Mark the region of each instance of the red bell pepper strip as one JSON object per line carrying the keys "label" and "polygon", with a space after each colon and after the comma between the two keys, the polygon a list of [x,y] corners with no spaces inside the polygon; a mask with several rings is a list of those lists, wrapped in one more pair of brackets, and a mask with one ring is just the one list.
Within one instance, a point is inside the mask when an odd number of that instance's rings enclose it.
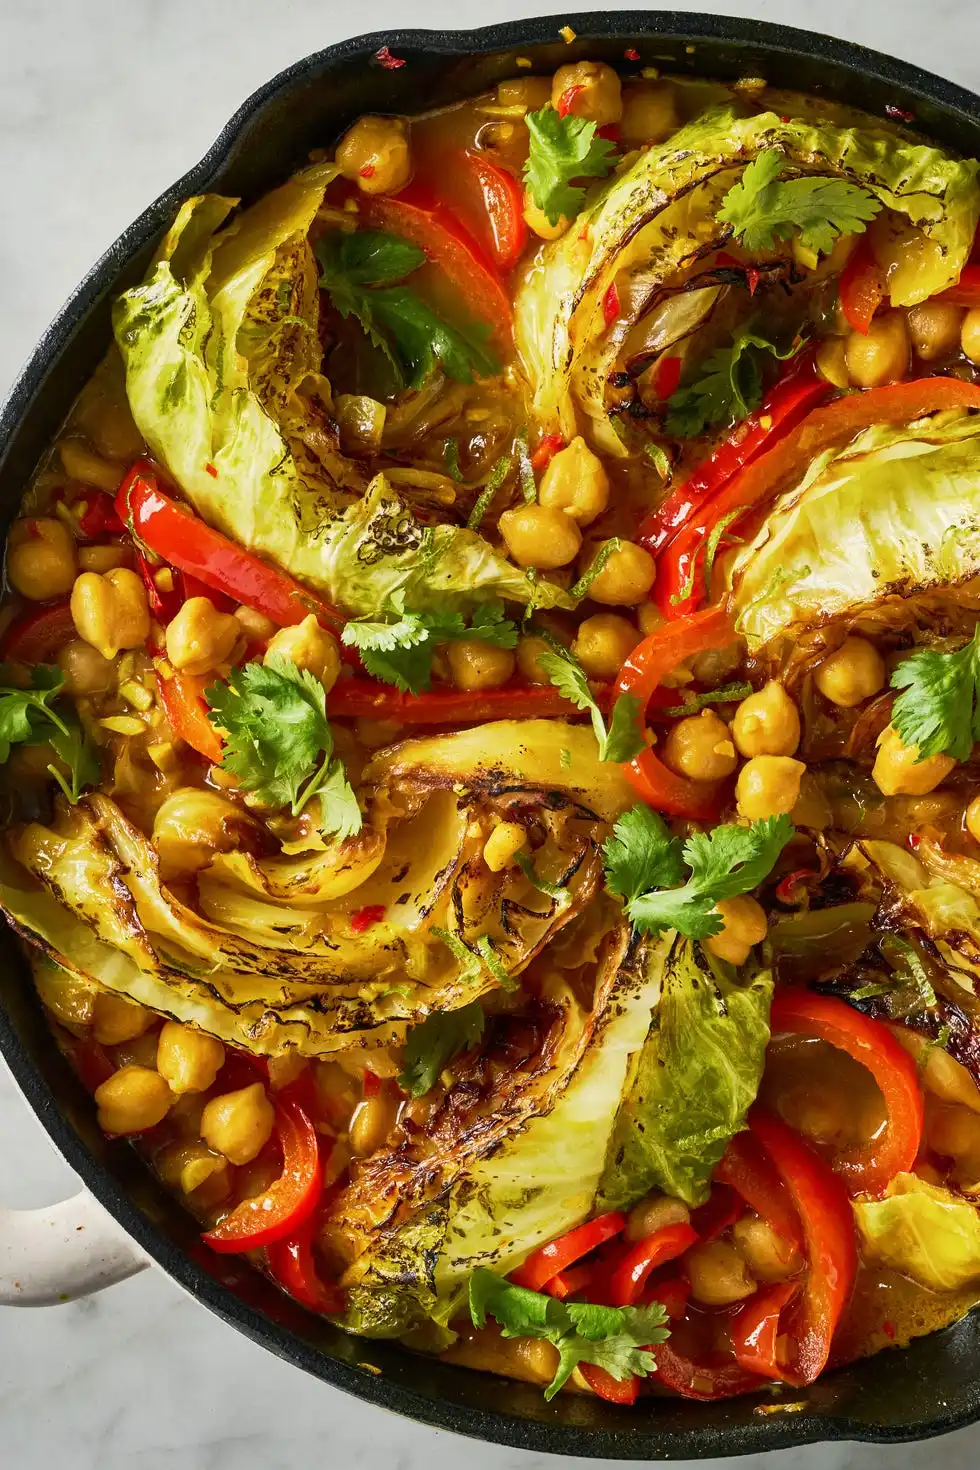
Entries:
{"label": "red bell pepper strip", "polygon": [[29,665],[52,662],[57,654],[64,645],[77,637],[68,599],[37,609],[32,608],[13,620],[4,633],[0,645],[0,657]]}
{"label": "red bell pepper strip", "polygon": [[862,334],[867,334],[876,311],[884,298],[884,282],[882,272],[873,254],[868,237],[864,235],[848,259],[841,274],[839,290],[841,308],[850,328]]}
{"label": "red bell pepper strip", "polygon": [[595,1275],[595,1268],[591,1263],[572,1267],[565,1271],[557,1273],[543,1288],[546,1293],[560,1300],[585,1290],[591,1283]]}
{"label": "red bell pepper strip", "polygon": [[[792,361],[790,369],[770,391],[759,408],[736,425],[719,447],[641,523],[636,539],[653,554],[657,554],[684,525],[695,510],[723,487],[747,463],[773,444],[800,421],[808,411],[833,391],[831,384],[817,375],[811,353]],[[679,380],[680,359],[666,359],[677,363]]]}
{"label": "red bell pepper strip", "polygon": [[116,1068],[103,1046],[90,1038],[82,1039],[66,1033],[59,1044],[86,1091],[93,1093],[114,1074]]}
{"label": "red bell pepper strip", "polygon": [[213,682],[211,677],[177,672],[169,679],[158,675],[157,680],[162,705],[175,736],[181,739],[213,764],[219,764],[223,755],[223,743],[215,727],[208,718],[204,691]]}
{"label": "red bell pepper strip", "polygon": [[698,1361],[685,1354],[669,1339],[654,1348],[656,1359],[655,1379],[680,1397],[705,1402],[737,1396],[755,1391],[764,1386],[766,1379],[747,1371],[732,1359]]}
{"label": "red bell pepper strip", "polygon": [[862,1150],[834,1156],[834,1167],[853,1191],[880,1195],[897,1173],[911,1171],[921,1146],[924,1122],[924,1102],[915,1061],[883,1023],[864,1015],[839,998],[814,993],[801,987],[777,988],[771,1009],[770,1022],[772,1034],[787,1033],[819,1038],[856,1060],[870,1072],[883,1096],[887,1112],[887,1126]]}
{"label": "red bell pepper strip", "polygon": [[800,1290],[801,1284],[798,1280],[779,1283],[757,1292],[742,1305],[734,1315],[731,1325],[731,1339],[736,1361],[744,1370],[775,1380],[782,1379],[782,1369],[777,1361],[780,1316],[783,1309]]}
{"label": "red bell pepper strip", "polygon": [[938,301],[970,308],[980,307],[980,264],[968,264],[962,271],[957,283],[932,299]]}
{"label": "red bell pepper strip", "polygon": [[[352,676],[339,680],[327,696],[327,713],[332,718],[370,718],[393,721],[408,725],[433,725],[482,722],[499,719],[524,719],[576,714],[576,708],[551,685],[513,685],[476,693],[446,689],[432,690],[418,695],[402,692],[373,680]],[[608,706],[612,686],[604,685],[593,689],[600,708]]]}
{"label": "red bell pepper strip", "polygon": [[491,257],[498,269],[508,273],[516,265],[527,243],[529,231],[523,213],[524,204],[521,186],[512,174],[492,161],[485,151],[477,149],[464,149],[462,156],[464,165],[473,177],[480,190],[486,218],[484,231],[474,230],[475,234],[487,233]]}
{"label": "red bell pepper strip", "polygon": [[602,307],[604,324],[607,329],[613,325],[620,313],[620,300],[618,290],[614,280],[609,286],[603,296]]}
{"label": "red bell pepper strip", "polygon": [[655,371],[653,382],[653,390],[656,397],[661,400],[669,399],[679,386],[682,374],[683,362],[679,356],[663,356],[660,360]]}
{"label": "red bell pepper strip", "polygon": [[949,408],[980,408],[980,386],[953,378],[932,377],[903,382],[848,395],[815,410],[764,453],[754,458],[687,519],[659,557],[655,593],[658,606],[669,620],[682,616],[704,596],[696,585],[690,598],[679,596],[690,581],[690,570],[713,526],[734,511],[746,512],[773,499],[786,483],[800,476],[819,453],[836,443],[847,442],[865,428],[878,423],[906,423],[925,414]]}
{"label": "red bell pepper strip", "polygon": [[583,1377],[596,1395],[609,1402],[619,1405],[627,1405],[635,1403],[638,1395],[639,1382],[635,1374],[621,1381],[616,1380],[608,1371],[597,1365],[582,1362],[580,1366]]}
{"label": "red bell pepper strip", "polygon": [[715,1180],[728,1186],[782,1238],[802,1251],[803,1235],[801,1224],[785,1184],[765,1151],[750,1131],[734,1135],[714,1172]]}
{"label": "red bell pepper strip", "polygon": [[802,1225],[808,1266],[801,1291],[783,1314],[782,1331],[789,1339],[787,1361],[781,1366],[781,1377],[798,1387],[813,1382],[826,1367],[834,1333],[849,1299],[857,1272],[857,1253],[851,1205],[844,1184],[803,1139],[778,1118],[757,1104],[750,1113],[750,1126],[786,1185]]}
{"label": "red bell pepper strip", "polygon": [[689,1224],[678,1223],[665,1226],[648,1237],[629,1246],[612,1270],[607,1301],[614,1306],[632,1306],[638,1301],[652,1271],[681,1255],[699,1240],[698,1232]]}
{"label": "red bell pepper strip", "polygon": [[344,619],[336,609],[280,569],[260,559],[215,530],[160,490],[156,471],[147,461],[137,461],[124,479],[116,499],[117,510],[138,543],[143,543],[167,562],[198,579],[204,585],[264,614],[280,626],[296,625],[312,612],[323,626],[335,631],[343,627]]}
{"label": "red bell pepper strip", "polygon": [[734,1190],[722,1183],[716,1182],[707,1201],[691,1213],[691,1225],[700,1241],[704,1243],[717,1239],[739,1220],[745,1211],[745,1202]]}
{"label": "red bell pepper strip", "polygon": [[625,1226],[626,1216],[614,1210],[574,1228],[564,1235],[532,1252],[520,1266],[510,1273],[510,1282],[538,1292],[555,1276],[607,1241],[620,1233]]}
{"label": "red bell pepper strip", "polygon": [[564,117],[573,111],[577,98],[585,89],[584,84],[576,84],[568,87],[560,96],[556,108],[559,116]]}
{"label": "red bell pepper strip", "polygon": [[536,474],[542,473],[555,455],[566,446],[564,438],[561,434],[550,434],[543,437],[535,449],[530,459],[531,466]]}
{"label": "red bell pepper strip", "polygon": [[267,1248],[268,1264],[274,1277],[290,1296],[313,1311],[328,1315],[341,1314],[345,1307],[345,1298],[342,1289],[332,1283],[324,1282],[318,1273],[312,1250],[312,1223],[308,1221],[296,1231],[270,1243]]}
{"label": "red bell pepper strip", "polygon": [[241,1252],[268,1245],[296,1232],[311,1215],[319,1199],[322,1186],[322,1172],[317,1131],[311,1119],[295,1098],[283,1092],[275,1100],[275,1130],[282,1150],[283,1166],[281,1176],[262,1194],[242,1202],[201,1238],[218,1253]]}

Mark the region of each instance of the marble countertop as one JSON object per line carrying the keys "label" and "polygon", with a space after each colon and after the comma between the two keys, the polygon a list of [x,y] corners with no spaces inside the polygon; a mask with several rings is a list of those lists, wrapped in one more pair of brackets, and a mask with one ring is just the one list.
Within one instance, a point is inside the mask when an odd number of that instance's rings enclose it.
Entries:
{"label": "marble countertop", "polygon": [[[347,8],[333,0],[33,0],[28,5],[0,4],[0,323],[0,398],[58,305],[101,252],[143,207],[202,154],[240,101],[278,69],[354,31]],[[558,1459],[476,1444],[393,1418],[298,1373],[223,1325],[153,1269],[97,1297],[53,1309],[0,1309],[0,1428],[4,1463],[26,1470],[58,1465],[70,1470],[234,1470],[280,1470],[320,1461],[347,1470],[450,1470],[463,1455],[472,1470],[558,1470]],[[820,28],[880,48],[980,90],[978,0],[822,0]],[[0,1202],[18,1208],[46,1204],[73,1190],[72,1174],[50,1148],[5,1074],[0,1070]],[[900,1470],[942,1459],[949,1470],[975,1466],[980,1455],[980,1427],[950,1436],[939,1449],[825,1445],[743,1462],[748,1470],[840,1470],[883,1465]],[[476,25],[550,8],[546,0],[425,0],[424,4],[373,0],[361,28]],[[802,25],[815,14],[810,0],[704,0],[707,10]],[[673,9],[699,8],[674,0]]]}

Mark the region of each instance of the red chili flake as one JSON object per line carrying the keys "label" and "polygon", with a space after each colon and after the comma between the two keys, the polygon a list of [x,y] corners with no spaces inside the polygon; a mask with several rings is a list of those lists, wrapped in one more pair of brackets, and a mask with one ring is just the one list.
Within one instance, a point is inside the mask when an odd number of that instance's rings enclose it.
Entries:
{"label": "red chili flake", "polygon": [[628,47],[624,52],[624,58],[634,62],[640,60],[640,53],[635,47]]}
{"label": "red chili flake", "polygon": [[374,59],[382,68],[392,70],[401,68],[406,65],[405,59],[394,56],[387,45],[383,45],[375,54]]}
{"label": "red chili flake", "polygon": [[600,126],[595,135],[618,146],[621,136],[619,126],[615,123],[611,123]]}
{"label": "red chili flake", "polygon": [[573,106],[578,95],[584,91],[584,84],[576,84],[568,88],[561,94],[557,106],[558,116],[563,117],[569,114]]}
{"label": "red chili flake", "polygon": [[908,845],[913,851],[917,850],[920,845],[921,839],[917,834],[910,834],[908,838]]}
{"label": "red chili flake", "polygon": [[358,170],[359,177],[370,179],[376,174],[376,168],[373,164],[367,163]]}
{"label": "red chili flake", "polygon": [[205,466],[206,471],[212,478],[218,478],[218,471],[215,465],[209,462]]}
{"label": "red chili flake", "polygon": [[654,374],[653,389],[656,397],[662,400],[669,399],[678,388],[682,372],[682,359],[677,356],[662,357]]}
{"label": "red chili flake", "polygon": [[781,115],[780,121],[784,124],[788,124],[790,121],[790,117],[787,115]]}
{"label": "red chili flake", "polygon": [[563,436],[559,434],[546,435],[540,442],[531,457],[530,463],[535,473],[541,473],[547,466],[555,455],[566,446]]}
{"label": "red chili flake", "polygon": [[886,115],[890,118],[900,120],[906,123],[913,123],[916,119],[916,115],[914,111],[909,109],[904,109],[895,104],[887,104],[885,108]]}
{"label": "red chili flake", "polygon": [[761,272],[757,269],[751,266],[746,266],[746,280],[750,294],[750,296],[754,296],[761,277]]}
{"label": "red chili flake", "polygon": [[777,900],[783,903],[792,903],[796,888],[808,879],[818,876],[815,870],[803,868],[792,872],[782,879],[776,888],[775,893]]}
{"label": "red chili flake", "polygon": [[882,1330],[889,1339],[895,1339],[896,1331],[894,1324],[890,1321],[884,1321],[882,1324]]}
{"label": "red chili flake", "polygon": [[614,323],[620,313],[620,302],[618,290],[614,280],[608,288],[603,298],[602,306],[604,322],[607,329]]}
{"label": "red chili flake", "polygon": [[350,926],[353,933],[363,933],[384,918],[385,912],[385,905],[376,904],[363,907],[351,915]]}

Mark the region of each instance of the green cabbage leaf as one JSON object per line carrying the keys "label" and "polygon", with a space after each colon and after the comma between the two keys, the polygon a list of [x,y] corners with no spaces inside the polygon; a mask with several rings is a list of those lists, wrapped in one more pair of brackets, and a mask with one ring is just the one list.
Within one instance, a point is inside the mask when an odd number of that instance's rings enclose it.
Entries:
{"label": "green cabbage leaf", "polygon": [[892,1180],[883,1199],[854,1201],[853,1210],[866,1259],[901,1272],[932,1291],[947,1292],[980,1283],[980,1211],[972,1201],[930,1184],[912,1173],[901,1173]]}

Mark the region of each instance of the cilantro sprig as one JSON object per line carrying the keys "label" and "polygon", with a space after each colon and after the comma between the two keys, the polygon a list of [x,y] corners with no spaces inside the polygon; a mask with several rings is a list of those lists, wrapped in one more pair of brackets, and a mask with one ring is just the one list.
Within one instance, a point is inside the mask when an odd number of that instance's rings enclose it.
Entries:
{"label": "cilantro sprig", "polygon": [[519,640],[516,624],[506,618],[503,604],[497,600],[475,606],[468,627],[461,615],[455,612],[405,611],[403,598],[397,597],[387,603],[382,619],[362,619],[349,622],[342,632],[342,642],[358,649],[365,669],[371,676],[393,685],[403,692],[420,693],[430,688],[433,656],[438,644],[474,639],[508,649],[514,648]]}
{"label": "cilantro sprig", "polygon": [[474,322],[463,331],[446,322],[415,292],[402,282],[426,261],[425,252],[399,237],[380,230],[337,231],[324,235],[315,247],[322,271],[319,282],[342,317],[355,317],[372,343],[386,356],[401,384],[417,388],[432,374],[438,362],[454,380],[469,383],[475,373],[488,374],[498,371],[499,363],[485,341],[490,328]]}
{"label": "cilantro sprig", "polygon": [[84,787],[96,785],[101,777],[98,759],[75,712],[65,704],[53,705],[65,683],[64,674],[56,667],[40,664],[30,669],[31,686],[22,689],[5,683],[0,684],[0,764],[6,763],[15,745],[50,744],[55,753],[68,768],[68,779],[52,762],[47,769],[71,804],[77,802]]}
{"label": "cilantro sprig", "polygon": [[725,194],[717,218],[731,225],[742,246],[751,251],[770,249],[776,240],[790,240],[797,232],[803,246],[827,254],[840,234],[863,233],[867,224],[881,209],[881,202],[866,190],[845,180],[808,175],[787,180],[778,179],[787,161],[780,148],[764,149],[745,170],[739,182]]}
{"label": "cilantro sprig", "polygon": [[980,630],[978,626],[971,642],[951,654],[922,648],[901,661],[892,674],[891,686],[902,691],[894,703],[891,722],[906,747],[918,747],[918,760],[945,753],[960,762],[969,759],[974,744],[980,737]]}
{"label": "cilantro sprig", "polygon": [[585,188],[572,185],[572,180],[604,177],[613,167],[616,155],[614,143],[597,137],[596,122],[570,114],[562,116],[549,104],[538,111],[527,113],[526,121],[530,135],[530,152],[523,172],[533,201],[544,213],[550,224],[556,225],[563,216],[570,219],[576,215],[584,202]]}
{"label": "cilantro sprig", "polygon": [[485,1327],[488,1315],[496,1320],[504,1338],[533,1338],[547,1340],[557,1348],[560,1360],[554,1377],[543,1393],[549,1402],[565,1384],[576,1366],[582,1362],[601,1367],[620,1383],[634,1376],[647,1377],[657,1366],[652,1348],[669,1337],[666,1311],[658,1301],[641,1307],[607,1307],[584,1302],[568,1302],[512,1284],[487,1268],[478,1268],[469,1279],[469,1308],[474,1326]]}
{"label": "cilantro sprig", "polygon": [[733,425],[743,419],[760,405],[763,396],[762,359],[767,354],[780,361],[793,357],[802,347],[802,341],[796,341],[783,351],[766,337],[746,326],[736,333],[730,346],[718,349],[704,361],[696,377],[669,397],[665,428],[670,435],[682,438],[698,436],[709,426],[717,424]]}
{"label": "cilantro sprig", "polygon": [[[769,817],[746,826],[725,823],[709,833],[695,833],[683,844],[670,834],[663,818],[646,806],[637,805],[620,817],[604,847],[607,888],[625,899],[627,914],[637,929],[648,934],[672,928],[689,937],[700,940],[719,933],[724,923],[717,903],[752,891],[768,876],[795,830],[787,815]],[[685,868],[690,870],[686,882],[681,884]]]}
{"label": "cilantro sprig", "polygon": [[413,1097],[423,1096],[435,1086],[443,1070],[453,1058],[477,1043],[483,1035],[485,1016],[479,1001],[475,1000],[457,1010],[434,1012],[408,1032],[405,1049],[403,1069],[398,1084]]}
{"label": "cilantro sprig", "polygon": [[314,800],[319,802],[322,833],[346,838],[362,829],[362,818],[355,793],[347,780],[342,762],[333,753],[333,737],[326,715],[325,690],[319,681],[287,659],[273,656],[267,663],[251,663],[232,670],[227,683],[215,683],[204,692],[210,706],[209,719],[226,734],[222,766],[248,790],[270,806],[287,807],[296,817]]}
{"label": "cilantro sprig", "polygon": [[621,694],[616,701],[608,727],[589,685],[585,671],[571,653],[555,641],[550,652],[539,655],[539,664],[558,691],[578,709],[589,713],[602,761],[623,762],[631,760],[645,746],[640,721],[640,701],[630,694]]}

